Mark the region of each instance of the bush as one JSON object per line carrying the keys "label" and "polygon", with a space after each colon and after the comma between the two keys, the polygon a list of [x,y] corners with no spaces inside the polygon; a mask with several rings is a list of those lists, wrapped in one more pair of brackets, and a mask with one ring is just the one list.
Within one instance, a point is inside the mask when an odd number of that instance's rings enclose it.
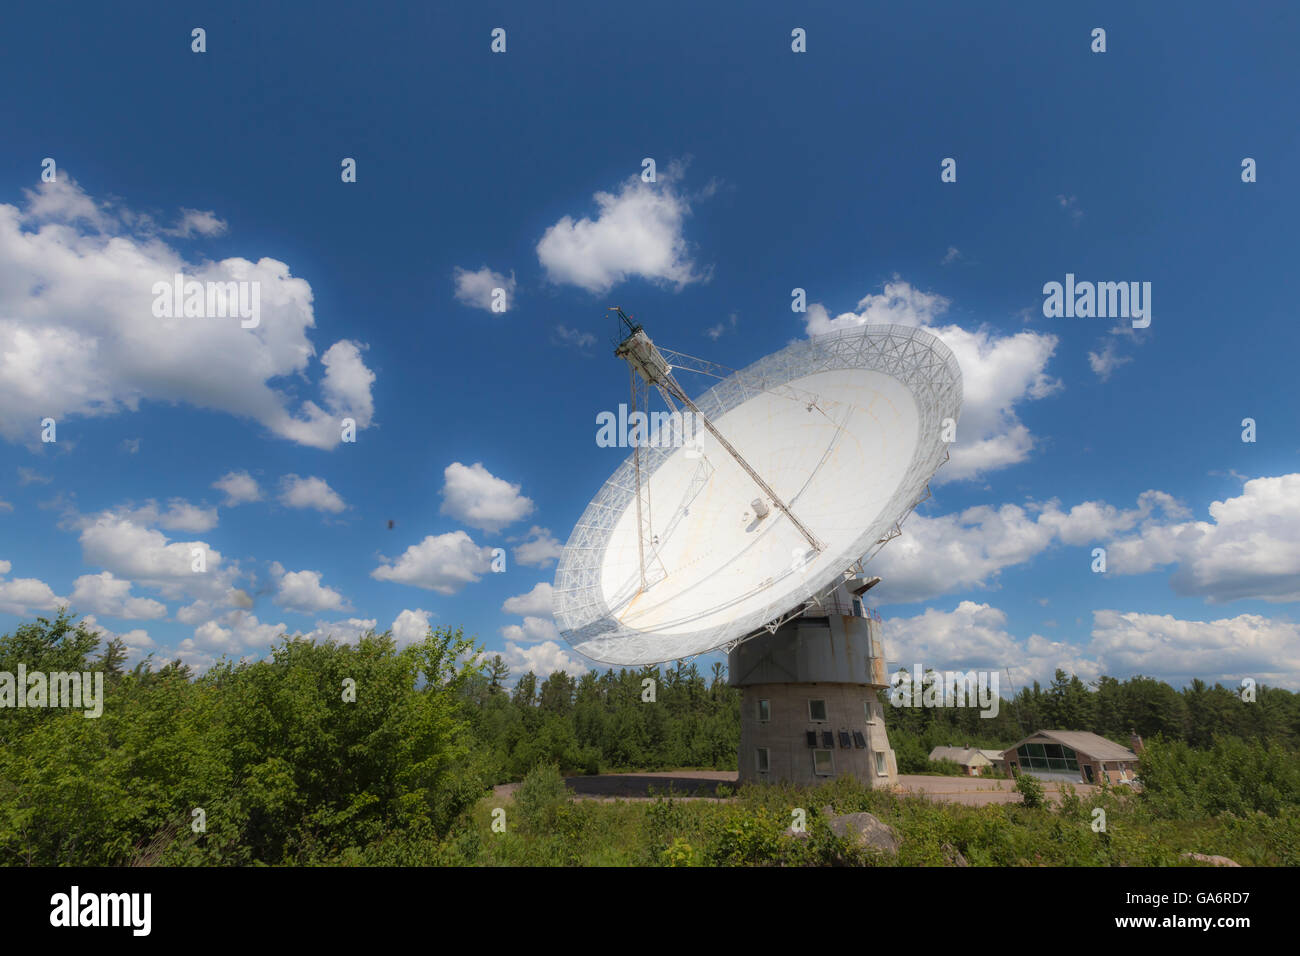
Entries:
{"label": "bush", "polygon": [[704,851],[705,861],[708,865],[753,865],[778,862],[778,856],[783,840],[783,822],[773,818],[763,807],[752,809],[727,804],[723,812],[710,821],[706,829],[709,842]]}
{"label": "bush", "polygon": [[695,866],[698,862],[694,851],[690,843],[678,836],[663,852],[660,858],[664,866],[672,867]]}
{"label": "bush", "polygon": [[[383,844],[390,834],[420,833],[416,846],[388,846],[393,857],[423,855],[484,792],[483,766],[472,747],[460,691],[471,667],[455,663],[473,646],[457,631],[441,630],[398,652],[391,635],[364,635],[355,646],[285,638],[265,661],[217,664],[196,680],[184,666],[143,664],[126,673],[105,666],[103,716],[89,721],[76,711],[0,712],[0,858],[32,865],[240,865],[332,862],[358,847]],[[97,639],[62,615],[0,638],[0,662],[25,661],[72,671],[99,669],[89,658]],[[189,824],[201,809],[207,828],[197,835]],[[340,692],[349,678],[359,690],[354,700]]]}
{"label": "bush", "polygon": [[1229,814],[1243,817],[1257,811],[1275,817],[1292,807],[1300,807],[1300,758],[1277,743],[1249,742],[1233,737],[1217,737],[1210,751],[1196,751],[1184,743],[1153,739],[1146,747],[1139,766],[1143,800],[1157,816],[1168,819],[1191,819]]}
{"label": "bush", "polygon": [[1024,806],[1033,809],[1042,808],[1045,804],[1045,799],[1043,786],[1036,778],[1029,774],[1023,772],[1017,776],[1016,789],[1021,795]]}
{"label": "bush", "polygon": [[570,802],[567,788],[556,764],[539,764],[525,776],[514,796],[515,806],[523,824],[530,832],[537,834],[553,832],[557,826],[561,808]]}

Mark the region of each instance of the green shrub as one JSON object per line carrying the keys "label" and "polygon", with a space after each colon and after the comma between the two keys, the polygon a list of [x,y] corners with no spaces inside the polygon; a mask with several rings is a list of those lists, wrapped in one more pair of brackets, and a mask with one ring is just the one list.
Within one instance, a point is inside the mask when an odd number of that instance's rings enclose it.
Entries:
{"label": "green shrub", "polygon": [[1044,789],[1040,781],[1030,774],[1021,772],[1017,777],[1015,789],[1021,794],[1023,806],[1033,809],[1038,809],[1045,805]]}
{"label": "green shrub", "polygon": [[560,811],[570,800],[567,788],[556,764],[539,764],[526,775],[514,795],[516,810],[523,825],[532,833],[553,833],[556,829]]}
{"label": "green shrub", "polygon": [[716,866],[757,865],[778,862],[783,838],[784,822],[775,819],[763,808],[754,809],[728,805],[710,823],[706,830],[708,843],[704,850],[706,864]]}
{"label": "green shrub", "polygon": [[660,856],[661,863],[665,866],[673,867],[692,866],[698,865],[696,854],[690,843],[679,837],[673,839],[672,843],[664,850]]}
{"label": "green shrub", "polygon": [[[219,663],[197,679],[184,666],[142,664],[129,672],[106,671],[103,716],[87,721],[79,712],[48,709],[32,718],[27,710],[0,712],[0,859],[32,865],[236,865],[328,862],[402,832],[418,832],[431,845],[484,793],[483,764],[471,744],[460,691],[472,667],[460,664],[473,646],[459,632],[443,629],[398,652],[391,635],[364,635],[355,646],[284,638],[265,661]],[[0,638],[0,661],[61,662],[66,670],[91,670],[94,639],[61,615]],[[340,692],[349,678],[359,690],[353,700]],[[206,826],[199,834],[190,827],[200,809]]]}

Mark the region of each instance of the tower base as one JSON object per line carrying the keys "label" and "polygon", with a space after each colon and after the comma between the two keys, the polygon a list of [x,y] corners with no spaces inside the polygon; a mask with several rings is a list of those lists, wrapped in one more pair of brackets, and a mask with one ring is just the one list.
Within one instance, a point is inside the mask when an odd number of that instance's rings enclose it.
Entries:
{"label": "tower base", "polygon": [[738,757],[740,783],[783,782],[812,786],[846,775],[873,789],[897,783],[897,761],[885,728],[880,692],[887,688],[879,621],[868,617],[860,602],[841,591],[842,600],[831,601],[815,616],[809,613],[786,622],[773,633],[759,635],[736,646],[729,654],[729,684],[743,688],[740,747]]}

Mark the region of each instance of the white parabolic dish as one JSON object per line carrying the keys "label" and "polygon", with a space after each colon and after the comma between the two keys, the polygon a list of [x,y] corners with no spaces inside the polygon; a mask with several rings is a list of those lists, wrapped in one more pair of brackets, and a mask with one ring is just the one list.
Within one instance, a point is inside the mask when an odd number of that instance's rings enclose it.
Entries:
{"label": "white parabolic dish", "polygon": [[[942,435],[944,419],[958,419],[962,398],[961,372],[955,357],[937,337],[916,327],[865,325],[800,341],[725,379],[695,401],[700,410],[824,546],[819,553],[777,508],[758,519],[750,503],[763,496],[754,481],[705,429],[697,429],[695,446],[642,448],[641,475],[648,488],[652,545],[647,547],[647,588],[641,583],[634,455],[629,455],[584,511],[560,557],[554,587],[554,615],[562,635],[581,655],[610,664],[633,666],[683,659],[736,641],[832,592],[849,568],[873,551],[926,495],[927,484],[948,454]],[[818,397],[817,407],[808,409],[809,393]]]}

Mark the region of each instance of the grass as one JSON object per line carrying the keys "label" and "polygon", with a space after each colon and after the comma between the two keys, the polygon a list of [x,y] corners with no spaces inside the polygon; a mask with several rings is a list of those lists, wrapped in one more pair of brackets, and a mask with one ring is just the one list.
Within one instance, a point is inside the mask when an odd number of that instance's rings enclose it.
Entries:
{"label": "grass", "polygon": [[[428,860],[441,864],[490,866],[833,865],[942,866],[960,852],[972,866],[1162,866],[1191,865],[1179,855],[1187,851],[1226,856],[1244,865],[1300,865],[1300,815],[1233,817],[1185,821],[1155,818],[1136,794],[1110,791],[1083,798],[1069,795],[1060,807],[1034,808],[1019,805],[965,806],[865,789],[854,781],[843,778],[815,789],[776,785],[740,787],[733,801],[682,801],[666,795],[652,801],[577,801],[561,795],[544,812],[535,807],[524,812],[512,801],[486,797]],[[903,843],[896,859],[863,851],[829,832],[824,806],[838,813],[869,811],[898,831]],[[796,838],[786,832],[801,809],[807,834]],[[505,832],[492,830],[496,810],[505,810]],[[1093,824],[1104,818],[1105,828],[1096,831]],[[534,792],[552,792],[540,785]]]}

